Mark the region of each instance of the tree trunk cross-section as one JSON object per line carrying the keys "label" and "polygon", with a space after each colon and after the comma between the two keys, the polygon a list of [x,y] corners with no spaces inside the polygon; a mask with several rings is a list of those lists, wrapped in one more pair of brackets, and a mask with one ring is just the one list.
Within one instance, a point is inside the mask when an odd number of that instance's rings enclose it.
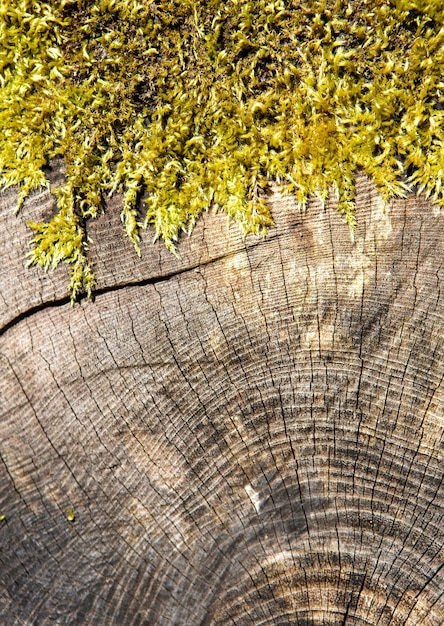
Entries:
{"label": "tree trunk cross-section", "polygon": [[429,201],[413,196],[393,202],[385,214],[373,185],[360,177],[357,200],[358,226],[354,244],[338,213],[313,201],[302,214],[291,197],[271,197],[276,225],[265,239],[243,238],[218,215],[206,214],[191,238],[181,242],[179,261],[146,236],[140,261],[120,234],[119,199],[111,201],[107,212],[88,227],[98,284],[96,300],[70,307],[65,291],[67,276],[63,268],[45,276],[37,269],[25,270],[23,259],[29,234],[24,222],[52,211],[50,198],[45,192],[30,199],[13,227],[14,194],[4,194],[1,201],[2,243],[0,378],[0,512],[6,519],[0,523],[0,622],[3,626],[30,625],[152,626],[254,625],[437,626],[444,623],[443,474],[444,382],[444,218]]}

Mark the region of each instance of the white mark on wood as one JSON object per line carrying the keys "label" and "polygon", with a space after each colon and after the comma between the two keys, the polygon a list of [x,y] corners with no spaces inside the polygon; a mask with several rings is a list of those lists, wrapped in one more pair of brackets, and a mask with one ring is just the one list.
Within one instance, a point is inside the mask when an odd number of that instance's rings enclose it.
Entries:
{"label": "white mark on wood", "polygon": [[248,271],[249,267],[247,253],[244,251],[239,251],[239,252],[230,257],[225,260],[225,266],[228,271],[235,274],[241,273],[242,274]]}
{"label": "white mark on wood", "polygon": [[362,296],[364,289],[365,285],[369,279],[371,275],[372,264],[369,258],[364,254],[358,253],[359,256],[358,261],[356,264],[357,269],[356,274],[349,287],[348,294],[351,298],[355,299]]}
{"label": "white mark on wood", "polygon": [[260,498],[259,493],[260,492],[255,491],[251,485],[246,485],[244,488],[254,507],[257,513],[259,513],[263,502]]}

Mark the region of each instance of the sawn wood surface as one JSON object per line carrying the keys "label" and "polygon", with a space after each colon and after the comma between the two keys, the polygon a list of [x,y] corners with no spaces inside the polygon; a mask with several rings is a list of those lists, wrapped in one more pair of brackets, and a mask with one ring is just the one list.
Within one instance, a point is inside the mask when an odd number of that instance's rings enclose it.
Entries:
{"label": "sawn wood surface", "polygon": [[87,227],[97,280],[96,301],[83,300],[72,309],[68,300],[66,267],[47,274],[36,268],[25,268],[30,233],[25,221],[47,219],[55,207],[48,192],[35,193],[14,218],[15,191],[4,192],[0,200],[1,243],[0,302],[0,515],[0,625],[5,626],[160,626],[249,625],[438,626],[444,623],[443,429],[444,423],[444,217],[429,201],[413,196],[393,202],[385,212],[371,182],[358,179],[356,242],[330,201],[324,209],[315,200],[301,213],[291,196],[271,198],[276,225],[265,238],[243,238],[223,214],[206,214],[191,237],[180,241],[178,260],[145,233],[140,260],[122,234],[119,216],[121,198],[112,199],[105,214]]}

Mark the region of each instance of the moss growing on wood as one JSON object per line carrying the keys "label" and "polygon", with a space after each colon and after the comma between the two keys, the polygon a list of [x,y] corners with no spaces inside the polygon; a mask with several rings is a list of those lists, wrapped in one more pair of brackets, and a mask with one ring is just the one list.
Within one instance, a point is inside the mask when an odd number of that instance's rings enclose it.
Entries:
{"label": "moss growing on wood", "polygon": [[[173,252],[181,230],[190,233],[200,214],[212,205],[222,208],[244,233],[263,233],[273,220],[264,198],[270,181],[278,181],[303,204],[311,193],[325,199],[331,187],[339,193],[339,210],[354,229],[354,177],[358,168],[372,177],[386,201],[415,186],[443,205],[444,139],[443,122],[444,16],[441,0],[311,0],[224,0],[3,0],[0,11],[0,184],[20,187],[19,207],[31,189],[48,184],[44,167],[53,156],[62,155],[66,163],[66,182],[54,190],[60,210],[49,223],[30,224],[36,233],[30,262],[49,268],[66,261],[72,268],[70,291],[74,300],[84,289],[90,294],[95,280],[88,261],[84,222],[101,212],[105,194],[125,193],[121,216],[125,232],[139,253],[139,229],[150,226]],[[144,215],[138,218],[137,203],[143,192]]]}

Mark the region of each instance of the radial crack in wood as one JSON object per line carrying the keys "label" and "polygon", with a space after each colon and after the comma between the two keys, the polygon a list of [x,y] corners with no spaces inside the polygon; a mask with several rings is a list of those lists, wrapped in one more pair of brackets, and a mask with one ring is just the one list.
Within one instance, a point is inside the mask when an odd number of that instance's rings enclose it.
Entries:
{"label": "radial crack in wood", "polygon": [[[105,243],[91,247],[100,290],[94,302],[49,306],[62,290],[57,277],[33,273],[18,296],[10,285],[4,292],[4,322],[24,313],[1,337],[0,431],[0,548],[0,622],[6,626],[89,624],[97,626],[272,624],[326,625],[435,626],[444,622],[443,513],[443,424],[444,394],[443,219],[427,201],[413,196],[394,202],[384,214],[374,187],[363,177],[358,182],[358,227],[354,245],[339,215],[312,202],[305,213],[298,212],[291,197],[273,197],[276,226],[267,239],[243,241],[232,229],[221,231],[220,215],[208,215],[184,246],[181,262],[167,257],[154,245],[140,263],[116,233],[119,217],[114,204],[96,223],[92,239]],[[21,239],[10,244],[8,272],[21,281]],[[37,302],[49,305],[25,315]],[[35,212],[42,196],[34,196]],[[8,244],[12,231],[2,234]]]}

